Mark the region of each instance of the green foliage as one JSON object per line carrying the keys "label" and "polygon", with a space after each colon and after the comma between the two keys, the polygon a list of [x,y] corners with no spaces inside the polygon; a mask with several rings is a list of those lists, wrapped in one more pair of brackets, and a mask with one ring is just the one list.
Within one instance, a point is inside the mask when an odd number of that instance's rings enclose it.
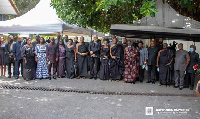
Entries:
{"label": "green foliage", "polygon": [[185,16],[189,17],[198,21],[200,21],[200,14],[199,16],[200,12],[200,6],[199,8],[200,4],[200,0],[167,0],[167,1],[176,11]]}
{"label": "green foliage", "polygon": [[144,16],[148,16],[150,13],[151,17],[155,17],[155,13],[159,11],[155,8],[155,1],[151,0],[153,1],[144,1],[141,8],[140,9],[140,14],[142,14]]}
{"label": "green foliage", "polygon": [[[51,5],[56,9],[58,16],[68,23],[77,25],[81,27],[90,27],[99,31],[104,32],[109,32],[111,24],[120,24],[118,23],[125,24],[129,24],[133,23],[133,20],[138,20],[138,19],[148,15],[154,16],[157,11],[155,7],[155,0],[51,0]],[[145,5],[142,4],[144,3]]]}
{"label": "green foliage", "polygon": [[31,9],[35,7],[35,5],[41,0],[13,0],[15,4],[19,11],[19,15],[22,15],[29,11]]}
{"label": "green foliage", "polygon": [[192,4],[193,0],[181,0],[179,3],[181,6],[189,10],[189,11],[192,10]]}
{"label": "green foliage", "polygon": [[[141,18],[149,15],[153,17],[154,17],[156,12],[158,12],[156,8],[155,7],[155,1],[157,0],[51,0],[51,5],[56,9],[57,13],[59,16],[61,18],[66,22],[70,24],[74,24],[79,26],[82,27],[90,27],[99,31],[104,32],[109,32],[109,31],[111,24],[132,24],[134,20],[136,21]],[[162,0],[168,2],[175,10],[184,15],[195,19],[196,20],[200,21],[200,0]],[[39,1],[40,0],[13,0],[19,10],[21,15],[25,13],[34,7]]]}

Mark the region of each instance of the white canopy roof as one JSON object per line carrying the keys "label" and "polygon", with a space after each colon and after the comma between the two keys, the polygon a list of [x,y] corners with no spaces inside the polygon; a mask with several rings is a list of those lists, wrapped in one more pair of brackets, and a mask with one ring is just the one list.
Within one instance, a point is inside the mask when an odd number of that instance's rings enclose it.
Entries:
{"label": "white canopy roof", "polygon": [[14,4],[12,0],[0,0],[0,14],[6,14],[13,15],[17,15],[18,13],[18,11]]}
{"label": "white canopy roof", "polygon": [[56,11],[51,5],[50,7],[51,0],[40,0],[40,2],[31,10],[25,14],[21,16],[14,19],[9,20],[5,21],[0,21],[0,33],[14,33],[33,34],[51,34],[57,32],[61,32],[63,31],[69,33],[73,33],[73,35],[92,35],[90,34],[94,32],[93,31],[83,28],[73,25],[68,24],[63,21],[57,16]]}

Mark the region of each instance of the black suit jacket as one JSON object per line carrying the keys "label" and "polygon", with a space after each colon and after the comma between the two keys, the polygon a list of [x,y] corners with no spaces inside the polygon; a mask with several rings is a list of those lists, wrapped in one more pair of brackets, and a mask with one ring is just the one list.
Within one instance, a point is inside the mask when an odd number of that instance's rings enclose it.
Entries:
{"label": "black suit jacket", "polygon": [[10,47],[11,43],[9,42],[8,41],[5,45],[5,48],[6,60],[5,59],[6,63],[10,63],[14,62],[13,57],[9,57],[9,54],[12,54],[12,51],[10,51]]}

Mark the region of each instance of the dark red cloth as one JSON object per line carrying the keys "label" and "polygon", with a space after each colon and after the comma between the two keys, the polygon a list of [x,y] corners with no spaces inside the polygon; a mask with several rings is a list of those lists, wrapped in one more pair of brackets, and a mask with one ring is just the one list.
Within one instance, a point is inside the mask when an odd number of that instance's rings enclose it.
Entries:
{"label": "dark red cloth", "polygon": [[54,44],[49,43],[47,46],[46,54],[48,59],[49,59],[50,63],[56,63],[56,57],[57,59],[59,54],[58,49],[58,45],[54,43]]}

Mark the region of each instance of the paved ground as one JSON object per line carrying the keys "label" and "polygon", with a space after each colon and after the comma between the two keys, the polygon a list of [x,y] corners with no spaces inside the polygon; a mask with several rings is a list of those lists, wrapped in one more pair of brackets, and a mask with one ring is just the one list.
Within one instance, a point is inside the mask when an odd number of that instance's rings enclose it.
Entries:
{"label": "paved ground", "polygon": [[[110,95],[73,93],[68,92],[46,91],[19,90],[13,89],[4,89],[0,88],[0,119],[59,119],[57,118],[66,119],[111,119],[112,116],[115,119],[163,119],[167,118],[176,119],[200,119],[200,98],[191,96],[186,97],[178,96],[155,96],[133,95]],[[100,91],[123,92],[149,93],[180,94],[195,94],[194,90],[192,91],[188,89],[179,90],[172,87],[158,86],[158,82],[155,84],[149,84],[137,82],[136,84],[127,84],[122,82],[113,82],[97,80],[85,79],[70,79],[46,80],[36,80],[27,82],[22,79],[21,78],[17,80],[13,79],[1,78],[0,81],[0,85],[28,86],[41,87],[55,88],[74,89],[83,90]],[[145,107],[153,107],[153,116],[149,116],[145,115]],[[166,109],[187,109],[187,111],[181,110],[177,112],[171,112],[167,114]],[[158,112],[158,109],[164,109],[162,113],[162,114]]]}
{"label": "paved ground", "polygon": [[0,79],[0,85],[6,85],[25,86],[29,86],[44,87],[55,88],[74,89],[82,90],[99,91],[104,91],[123,92],[131,92],[150,93],[161,93],[180,94],[193,94],[196,92],[193,90],[185,89],[181,90],[173,88],[173,86],[167,87],[163,85],[164,86],[158,86],[158,82],[155,83],[157,84],[147,84],[145,80],[143,83],[137,82],[136,83],[136,84],[125,83],[122,81],[119,82],[113,81],[112,82],[108,81],[97,80],[89,79],[65,79],[50,80],[46,79],[42,80],[25,81],[21,78],[16,80],[17,79],[12,79],[4,78]]}

